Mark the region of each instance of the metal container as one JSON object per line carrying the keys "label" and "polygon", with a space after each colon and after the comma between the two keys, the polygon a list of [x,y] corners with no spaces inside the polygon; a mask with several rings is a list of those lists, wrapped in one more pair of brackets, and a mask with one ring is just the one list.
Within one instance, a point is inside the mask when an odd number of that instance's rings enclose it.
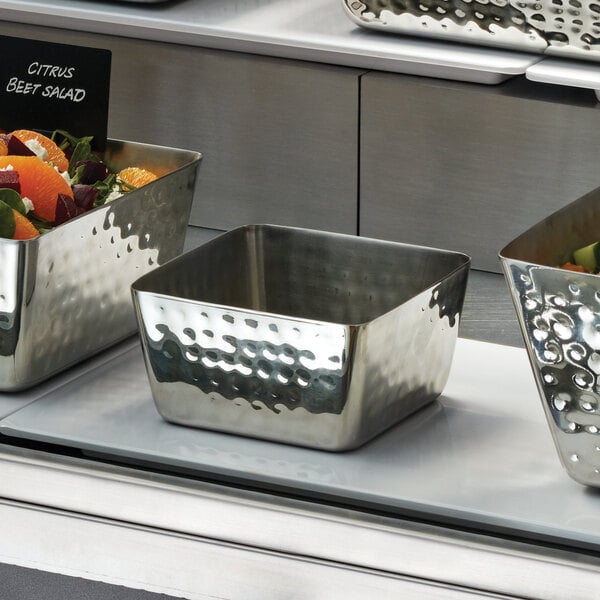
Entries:
{"label": "metal container", "polygon": [[544,219],[501,250],[500,258],[511,293],[534,375],[550,429],[561,461],[570,476],[582,484],[600,486],[600,276],[564,270],[557,267],[571,259],[573,251],[600,239],[600,187]]}
{"label": "metal container", "polygon": [[168,422],[240,434],[326,450],[353,449],[438,397],[446,382],[454,350],[470,261],[464,254],[327,232],[266,225],[251,225],[231,230],[134,282],[133,291],[148,374],[157,410]]}
{"label": "metal container", "polygon": [[596,61],[600,59],[600,6],[593,0],[421,0],[417,1],[381,0],[342,0],[345,11],[352,21],[361,26],[378,30],[514,49],[524,51]]}
{"label": "metal container", "polygon": [[20,241],[0,239],[0,391],[14,391],[29,387],[134,333],[137,325],[131,304],[130,285],[136,278],[181,253],[189,218],[197,169],[201,156],[195,152],[114,140],[109,140],[104,160],[117,171],[126,166],[144,166],[160,176],[157,180],[116,200],[82,215],[32,240]]}

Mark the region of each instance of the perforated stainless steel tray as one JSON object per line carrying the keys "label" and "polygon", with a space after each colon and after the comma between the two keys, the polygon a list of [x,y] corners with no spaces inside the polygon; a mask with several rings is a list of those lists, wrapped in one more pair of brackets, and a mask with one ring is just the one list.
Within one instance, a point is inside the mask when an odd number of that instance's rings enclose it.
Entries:
{"label": "perforated stainless steel tray", "polygon": [[134,333],[136,324],[130,293],[130,285],[136,278],[179,254],[182,250],[192,202],[197,168],[201,157],[195,152],[109,139],[105,160],[116,169],[131,165],[145,166],[160,175],[157,180],[114,201],[78,217],[33,240],[0,240],[0,391],[13,391],[29,387]]}
{"label": "perforated stainless steel tray", "polygon": [[342,0],[347,15],[358,25],[383,31],[444,39],[589,60],[600,60],[600,6],[593,0],[424,0],[415,1],[383,0]]}

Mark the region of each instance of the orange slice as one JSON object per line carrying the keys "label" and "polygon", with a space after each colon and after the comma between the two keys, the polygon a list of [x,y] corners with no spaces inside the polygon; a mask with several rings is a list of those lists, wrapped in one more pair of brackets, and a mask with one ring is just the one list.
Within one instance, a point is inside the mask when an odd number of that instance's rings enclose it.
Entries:
{"label": "orange slice", "polygon": [[58,194],[64,194],[73,199],[71,187],[60,174],[49,164],[34,156],[10,156],[0,156],[0,169],[4,169],[11,165],[19,174],[21,196],[27,197],[33,202],[35,214],[45,220],[54,222]]}
{"label": "orange slice", "polygon": [[136,188],[141,187],[157,179],[156,175],[150,171],[139,167],[129,167],[122,170],[118,173],[118,178],[127,184]]}
{"label": "orange slice", "polygon": [[18,240],[22,240],[31,239],[39,236],[40,235],[38,231],[28,218],[17,211],[13,208],[13,213],[15,221],[15,230],[13,235],[13,239]]}
{"label": "orange slice", "polygon": [[4,156],[8,154],[8,146],[5,140],[0,138],[0,156]]}
{"label": "orange slice", "polygon": [[45,149],[48,155],[46,160],[54,165],[62,172],[68,170],[69,162],[63,150],[52,140],[46,136],[34,131],[21,129],[23,130],[14,130],[11,134],[16,136],[20,141],[24,143],[30,140],[35,140]]}

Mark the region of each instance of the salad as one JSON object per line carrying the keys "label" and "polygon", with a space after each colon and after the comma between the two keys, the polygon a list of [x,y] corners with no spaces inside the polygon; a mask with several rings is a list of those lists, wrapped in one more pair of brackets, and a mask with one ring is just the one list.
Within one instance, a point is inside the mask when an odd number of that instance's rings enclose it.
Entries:
{"label": "salad", "polygon": [[91,146],[92,137],[77,138],[62,130],[55,130],[50,137],[31,130],[22,129],[0,134],[0,237],[19,240],[32,239],[56,227],[85,212],[102,205],[155,180],[157,176],[152,172],[137,166],[131,166],[113,173]]}
{"label": "salad", "polygon": [[560,265],[560,268],[577,272],[599,274],[600,272],[600,242],[595,242],[587,246],[578,249],[573,252],[572,260]]}

